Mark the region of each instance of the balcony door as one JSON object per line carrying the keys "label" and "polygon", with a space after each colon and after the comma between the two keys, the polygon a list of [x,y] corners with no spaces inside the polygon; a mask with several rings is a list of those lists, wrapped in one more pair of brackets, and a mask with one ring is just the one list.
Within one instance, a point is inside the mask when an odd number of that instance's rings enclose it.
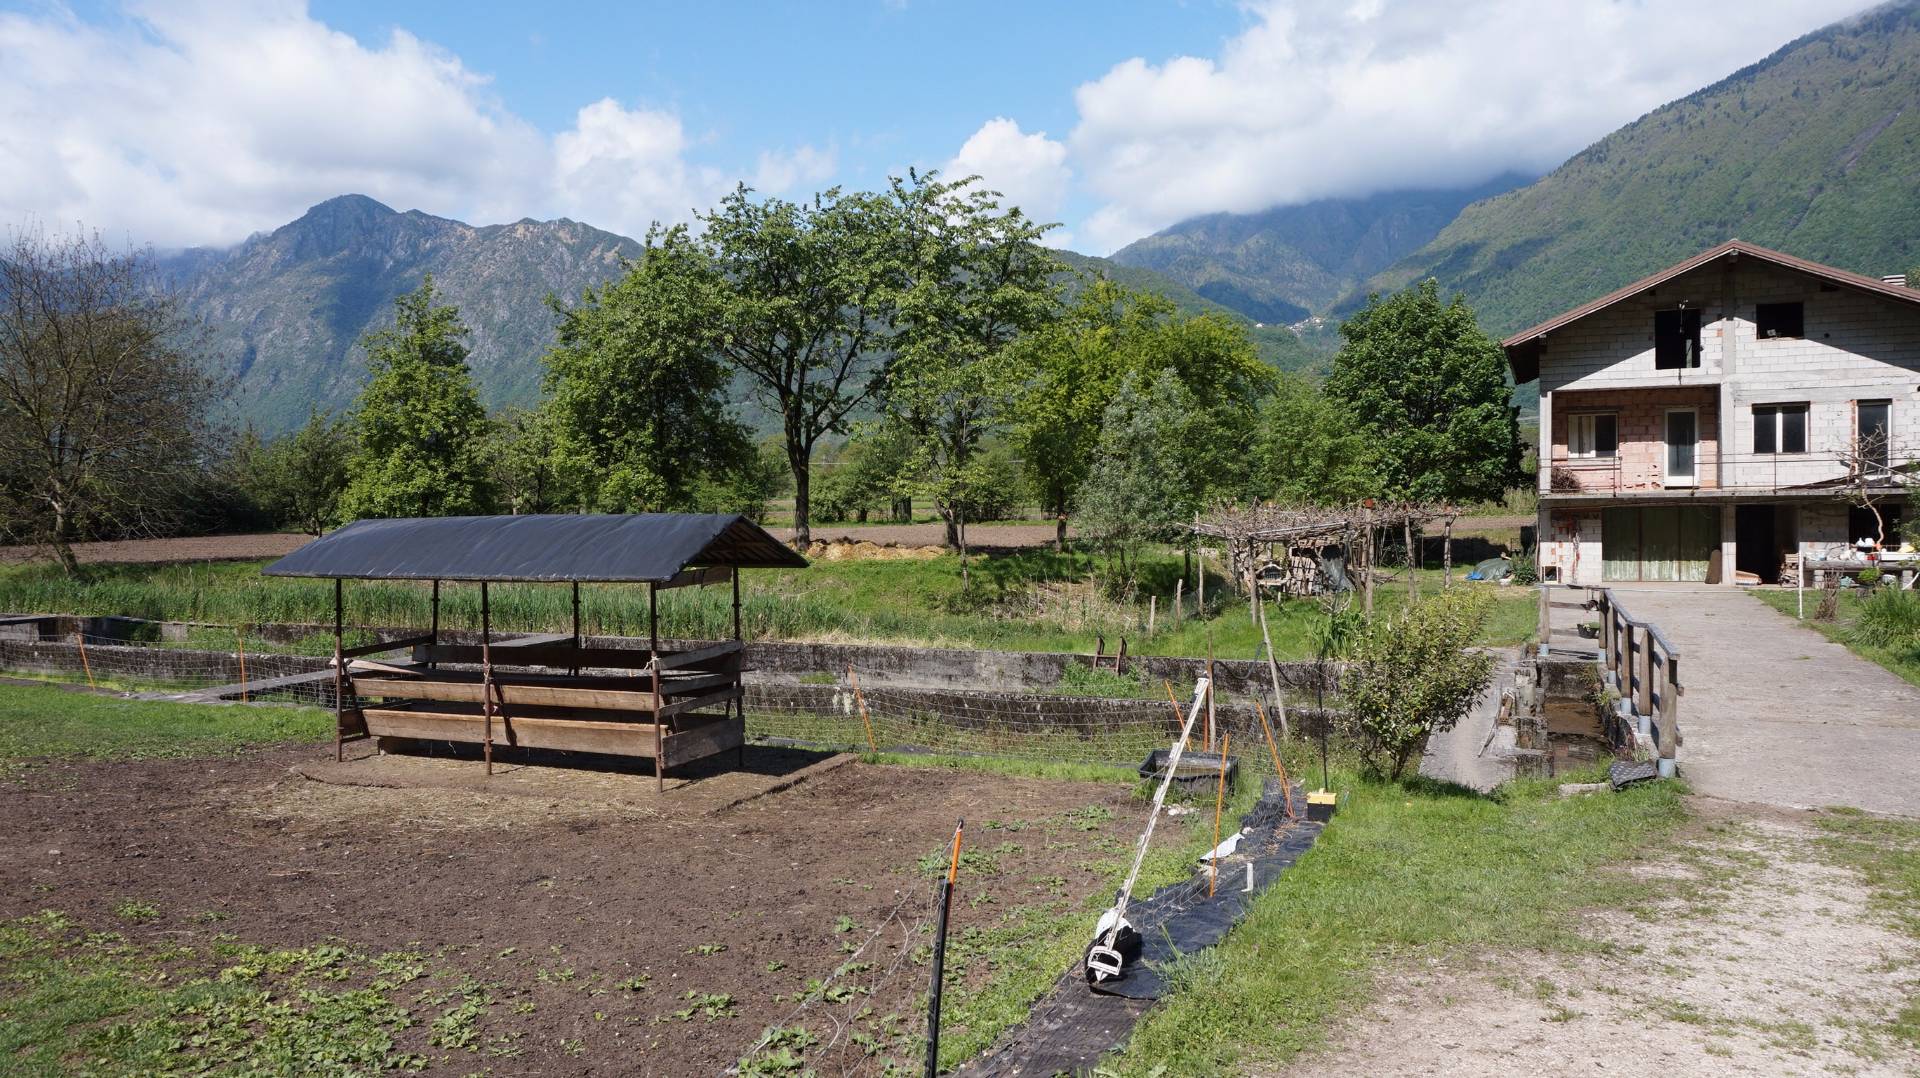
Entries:
{"label": "balcony door", "polygon": [[1665,486],[1690,488],[1698,485],[1697,466],[1698,414],[1694,409],[1671,409],[1666,412],[1666,457]]}

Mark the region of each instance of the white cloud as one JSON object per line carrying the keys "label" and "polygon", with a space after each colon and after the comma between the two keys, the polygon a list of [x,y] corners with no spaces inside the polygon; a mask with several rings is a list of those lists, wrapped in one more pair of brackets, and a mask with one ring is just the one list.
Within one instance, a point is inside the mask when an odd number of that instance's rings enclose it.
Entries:
{"label": "white cloud", "polygon": [[[1067,164],[1068,150],[1064,143],[1048,138],[1044,132],[1024,133],[1015,120],[999,117],[989,121],[971,135],[942,170],[947,179],[959,179],[973,174],[981,177],[985,188],[1001,192],[1003,204],[1021,207],[1028,217],[1043,224],[1057,221],[1068,195],[1073,175]],[[1046,241],[1055,245],[1065,244],[1071,238],[1058,228],[1049,233]]]}
{"label": "white cloud", "polygon": [[838,156],[833,148],[821,149],[806,144],[790,151],[776,150],[761,153],[750,186],[763,193],[774,195],[788,194],[799,188],[815,187],[833,177],[838,172]]}
{"label": "white cloud", "polygon": [[[733,177],[689,160],[690,140],[676,114],[602,100],[580,109],[573,128],[549,137],[509,111],[459,58],[403,31],[368,46],[313,19],[299,0],[244,5],[168,0],[137,8],[126,18],[89,23],[62,9],[0,14],[0,220],[37,217],[59,227],[78,221],[116,238],[165,246],[230,242],[290,219],[318,201],[347,192],[364,193],[402,209],[416,207],[482,222],[562,214],[637,236],[654,218],[683,222],[733,184]],[[762,157],[761,173],[809,183],[831,168],[832,154],[806,148]]]}
{"label": "white cloud", "polygon": [[1076,91],[1079,122],[1069,139],[1074,166],[1100,203],[1082,227],[1096,249],[1107,250],[1196,213],[1253,210],[1329,196],[1477,182],[1509,169],[1546,171],[1611,130],[1658,106],[1708,84],[1810,30],[1868,6],[1865,0],[1692,0],[1652,3],[1586,0],[1270,0],[1249,9],[1255,21],[1211,58],[1179,57],[1157,64],[1131,58]]}

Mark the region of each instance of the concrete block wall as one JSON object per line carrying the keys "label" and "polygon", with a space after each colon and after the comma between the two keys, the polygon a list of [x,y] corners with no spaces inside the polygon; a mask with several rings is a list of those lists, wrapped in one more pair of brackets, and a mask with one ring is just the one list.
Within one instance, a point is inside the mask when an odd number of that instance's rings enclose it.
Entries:
{"label": "concrete block wall", "polygon": [[[1920,307],[1836,286],[1750,260],[1707,266],[1551,334],[1541,359],[1542,412],[1550,418],[1542,437],[1542,455],[1566,451],[1561,412],[1576,406],[1575,394],[1586,391],[1693,387],[1716,395],[1724,436],[1722,486],[1768,488],[1821,481],[1842,474],[1838,456],[1855,435],[1855,402],[1890,400],[1894,458],[1920,457]],[[1701,365],[1695,369],[1659,370],[1654,367],[1654,312],[1682,305],[1702,311]],[[1753,454],[1754,405],[1805,403],[1809,408],[1809,451],[1805,454]],[[1759,303],[1802,302],[1804,338],[1760,339],[1756,322]]]}
{"label": "concrete block wall", "polygon": [[1599,510],[1554,510],[1546,513],[1546,523],[1539,546],[1538,563],[1544,577],[1550,568],[1559,582],[1577,585],[1598,585],[1603,582],[1602,515]]}

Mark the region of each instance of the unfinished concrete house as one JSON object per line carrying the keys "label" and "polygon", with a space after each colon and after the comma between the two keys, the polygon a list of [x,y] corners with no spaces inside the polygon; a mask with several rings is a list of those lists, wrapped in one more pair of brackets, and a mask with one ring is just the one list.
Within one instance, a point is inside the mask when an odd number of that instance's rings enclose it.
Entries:
{"label": "unfinished concrete house", "polygon": [[1517,383],[1539,382],[1539,565],[1544,578],[1582,585],[1626,581],[1775,582],[1800,559],[1836,556],[1864,540],[1894,544],[1905,505],[1897,472],[1913,467],[1920,440],[1920,293],[1899,279],[1862,276],[1734,240],[1554,317],[1502,342]]}

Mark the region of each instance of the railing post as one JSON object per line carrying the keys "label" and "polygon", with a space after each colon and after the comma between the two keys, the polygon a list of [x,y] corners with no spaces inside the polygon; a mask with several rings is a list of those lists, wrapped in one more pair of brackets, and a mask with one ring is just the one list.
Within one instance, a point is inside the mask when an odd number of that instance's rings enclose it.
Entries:
{"label": "railing post", "polygon": [[1600,630],[1597,641],[1600,648],[1603,662],[1610,662],[1614,633],[1613,610],[1606,592],[1602,591],[1598,600],[1598,607]]}
{"label": "railing post", "polygon": [[1653,713],[1652,696],[1653,673],[1652,664],[1652,654],[1654,643],[1651,626],[1646,626],[1639,629],[1641,644],[1639,670],[1640,676],[1635,697],[1637,714],[1651,717]]}
{"label": "railing post", "polygon": [[1659,745],[1659,754],[1663,776],[1667,773],[1669,766],[1666,762],[1675,760],[1680,737],[1677,725],[1677,699],[1681,691],[1677,670],[1677,656],[1669,654],[1666,658],[1666,671],[1661,696],[1660,714],[1658,719],[1662,733]]}

